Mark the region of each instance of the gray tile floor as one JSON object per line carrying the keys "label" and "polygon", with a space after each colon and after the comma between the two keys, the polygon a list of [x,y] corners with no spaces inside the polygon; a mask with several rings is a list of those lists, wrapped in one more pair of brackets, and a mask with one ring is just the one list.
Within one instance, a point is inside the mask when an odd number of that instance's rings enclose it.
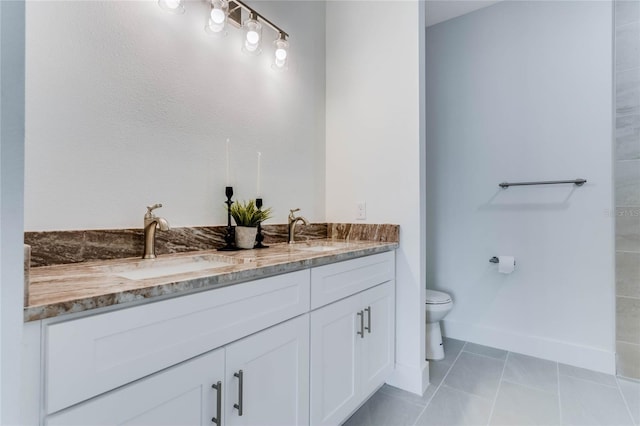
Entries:
{"label": "gray tile floor", "polygon": [[509,426],[530,425],[574,425],[578,426],[595,425],[640,425],[640,382],[625,380],[609,375],[497,349],[445,338],[445,359],[430,363],[430,385],[422,397],[385,385],[348,419],[344,426],[405,425],[505,425]]}

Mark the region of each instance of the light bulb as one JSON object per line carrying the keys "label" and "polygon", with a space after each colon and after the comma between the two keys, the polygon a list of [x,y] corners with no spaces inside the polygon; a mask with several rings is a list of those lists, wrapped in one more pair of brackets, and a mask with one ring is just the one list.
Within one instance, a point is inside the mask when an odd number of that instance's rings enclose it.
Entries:
{"label": "light bulb", "polygon": [[211,10],[211,21],[215,24],[219,24],[223,23],[226,17],[225,12],[221,9],[215,8]]}
{"label": "light bulb", "polygon": [[246,53],[253,55],[257,55],[261,53],[260,43],[261,41],[262,24],[258,21],[258,17],[257,13],[253,12],[250,14],[250,18],[244,21],[243,25],[245,33],[245,38],[243,44],[242,50]]}
{"label": "light bulb", "polygon": [[283,61],[285,60],[287,56],[287,51],[284,49],[280,48],[275,51],[275,56],[277,60]]}
{"label": "light bulb", "polygon": [[226,36],[227,32],[225,31],[225,27],[227,19],[229,5],[227,0],[211,0],[211,7],[210,16],[207,23],[205,27],[205,31],[210,34],[213,34],[217,36]]}
{"label": "light bulb", "polygon": [[161,8],[169,13],[178,14],[184,13],[185,9],[184,7],[183,0],[158,0],[158,3]]}
{"label": "light bulb", "polygon": [[255,45],[259,42],[260,38],[259,34],[255,31],[248,31],[246,35],[247,44],[248,43],[251,45]]}
{"label": "light bulb", "polygon": [[274,61],[271,68],[278,70],[287,70],[287,61],[289,45],[288,41],[286,39],[286,33],[281,33],[278,39],[274,41],[274,45],[275,49],[274,54]]}

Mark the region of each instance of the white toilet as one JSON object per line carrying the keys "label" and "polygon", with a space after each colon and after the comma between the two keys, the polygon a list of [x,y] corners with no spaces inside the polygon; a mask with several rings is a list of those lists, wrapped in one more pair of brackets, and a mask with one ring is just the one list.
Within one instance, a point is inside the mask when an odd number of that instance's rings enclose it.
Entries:
{"label": "white toilet", "polygon": [[427,289],[426,292],[426,358],[429,360],[440,360],[444,358],[444,352],[440,325],[440,321],[446,316],[453,306],[453,302],[450,296],[446,293]]}

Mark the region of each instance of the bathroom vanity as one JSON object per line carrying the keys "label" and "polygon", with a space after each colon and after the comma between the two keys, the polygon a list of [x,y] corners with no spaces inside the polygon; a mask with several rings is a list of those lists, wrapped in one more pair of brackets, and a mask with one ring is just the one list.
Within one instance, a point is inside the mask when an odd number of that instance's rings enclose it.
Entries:
{"label": "bathroom vanity", "polygon": [[[232,253],[227,264],[163,277],[139,270],[147,267],[133,259],[31,269],[32,300],[42,300],[25,308],[24,378],[26,385],[23,408],[29,424],[64,425],[115,424],[271,425],[340,424],[384,382],[394,367],[395,313],[395,243],[317,243]],[[188,254],[166,256],[162,267],[186,263]],[[210,262],[219,254],[199,252],[193,263]],[[55,290],[56,285],[73,295],[73,300],[62,300]]]}

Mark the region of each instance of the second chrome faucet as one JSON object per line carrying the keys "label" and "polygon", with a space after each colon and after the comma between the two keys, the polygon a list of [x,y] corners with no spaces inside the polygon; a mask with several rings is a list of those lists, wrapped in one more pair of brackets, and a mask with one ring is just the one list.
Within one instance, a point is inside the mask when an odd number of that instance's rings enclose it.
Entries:
{"label": "second chrome faucet", "polygon": [[307,219],[301,216],[295,216],[294,213],[300,211],[300,208],[291,209],[288,219],[288,243],[292,245],[295,241],[295,230],[297,222],[303,222],[304,225],[310,225]]}

